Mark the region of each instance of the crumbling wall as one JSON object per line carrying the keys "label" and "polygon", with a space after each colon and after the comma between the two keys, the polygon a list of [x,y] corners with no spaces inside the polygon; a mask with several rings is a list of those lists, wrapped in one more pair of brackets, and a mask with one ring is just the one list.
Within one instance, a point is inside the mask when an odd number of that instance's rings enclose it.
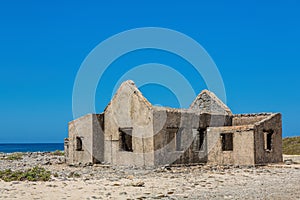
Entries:
{"label": "crumbling wall", "polygon": [[[93,150],[92,146],[93,134],[93,114],[89,114],[84,116],[73,121],[69,122],[69,128],[68,126],[69,131],[68,146],[68,151],[67,155],[68,157],[66,160],[68,164],[87,163],[93,162],[92,154]],[[78,147],[79,143],[78,140],[82,141],[81,142],[81,147],[79,150]]]}
{"label": "crumbling wall", "polygon": [[[121,86],[114,97],[111,102],[105,110],[104,119],[105,117],[104,123],[105,133],[104,137],[105,143],[105,153],[104,160],[113,165],[130,165],[143,166],[145,165],[150,166],[154,165],[153,144],[153,121],[152,106],[142,95],[138,89],[137,89],[132,81],[126,81]],[[120,129],[131,129],[132,139],[132,151],[125,151],[119,148],[122,141],[120,138]]]}
{"label": "crumbling wall", "polygon": [[93,163],[103,163],[104,161],[104,113],[99,114],[93,115],[93,144],[92,142],[93,149],[93,153],[92,155],[93,159]]}
{"label": "crumbling wall", "polygon": [[[254,127],[250,125],[246,126],[242,126],[222,127],[209,127],[207,130],[207,136],[208,134],[207,143],[208,159],[208,163],[213,164],[237,165],[254,165]],[[224,144],[221,142],[224,142],[222,137],[229,136],[229,133],[232,137],[232,144],[233,144],[232,148],[227,149],[223,149]]]}
{"label": "crumbling wall", "polygon": [[214,114],[205,113],[202,113],[198,114],[200,118],[199,123],[199,128],[215,127],[230,126],[232,125],[232,116],[228,115]]}
{"label": "crumbling wall", "polygon": [[70,149],[69,151],[69,138],[65,138],[64,141],[64,151],[65,161],[66,163],[70,163],[70,162],[69,159],[70,161],[69,153]]}
{"label": "crumbling wall", "polygon": [[69,138],[65,139],[66,162],[70,164],[79,163],[108,163],[112,165],[124,165],[147,166],[160,165],[174,163],[194,163],[207,162],[215,164],[225,164],[248,165],[276,162],[282,162],[282,140],[281,115],[264,113],[260,114],[249,114],[233,115],[229,108],[211,92],[205,90],[200,93],[188,109],[177,109],[158,107],[153,107],[141,93],[132,81],[125,81],[121,86],[102,114],[89,114],[69,123]]}
{"label": "crumbling wall", "polygon": [[232,121],[232,125],[235,126],[249,125],[254,124],[264,119],[265,119],[272,115],[268,113],[262,113],[258,114],[237,114],[233,116]]}
{"label": "crumbling wall", "polygon": [[[177,164],[192,163],[203,163],[207,162],[207,154],[206,145],[207,135],[203,133],[203,148],[199,149],[200,138],[198,138],[201,131],[205,132],[206,128],[210,126],[227,126],[231,125],[231,116],[227,115],[214,115],[206,113],[195,112],[191,110],[173,109],[168,108],[154,107],[153,117],[154,137],[155,163],[157,165],[169,164],[173,162]],[[172,135],[173,139],[169,141],[170,132]],[[175,129],[176,134],[173,133]]]}
{"label": "crumbling wall", "polygon": [[[192,163],[192,157],[191,153],[189,149],[193,141],[192,128],[197,129],[199,126],[199,116],[193,113],[186,110],[172,109],[156,107],[153,113],[154,146],[155,156],[155,165],[160,165],[169,164],[174,162],[179,163]],[[170,140],[170,133],[172,138]]]}
{"label": "crumbling wall", "polygon": [[[281,115],[282,114],[278,113],[277,114],[273,114],[271,115],[267,118],[255,124],[255,162],[256,164],[275,163],[282,162],[282,126]],[[267,133],[272,133],[271,140],[272,145],[271,143],[272,148],[267,150],[266,145],[267,141],[266,134],[269,134]]]}
{"label": "crumbling wall", "polygon": [[205,113],[215,114],[226,115],[232,115],[232,113],[228,107],[213,93],[207,90],[203,90],[196,98],[192,104],[191,103],[190,109],[194,110],[198,110]]}

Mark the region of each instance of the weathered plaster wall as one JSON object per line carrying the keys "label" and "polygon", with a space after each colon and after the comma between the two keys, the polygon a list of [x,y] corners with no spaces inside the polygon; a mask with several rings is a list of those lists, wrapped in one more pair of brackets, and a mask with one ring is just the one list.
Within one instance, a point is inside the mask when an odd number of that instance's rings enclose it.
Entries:
{"label": "weathered plaster wall", "polygon": [[[70,164],[82,163],[86,163],[93,162],[92,154],[93,148],[92,150],[93,132],[93,114],[89,114],[84,116],[73,121],[69,122],[69,149],[67,162]],[[80,137],[82,141],[82,151],[77,151],[76,148],[76,137]]]}
{"label": "weathered plaster wall", "polygon": [[[153,117],[155,161],[155,165],[159,165],[168,164],[173,162],[178,164],[189,163],[202,163],[207,161],[206,138],[204,140],[204,148],[200,151],[196,151],[194,147],[195,143],[196,135],[197,130],[201,129],[205,129],[210,126],[227,126],[231,125],[231,116],[227,115],[213,115],[206,113],[196,113],[190,110],[173,109],[158,107],[154,107]],[[166,140],[167,132],[175,128],[179,129],[178,130],[178,136],[171,141]]]}
{"label": "weathered plaster wall", "polygon": [[[207,143],[208,159],[208,163],[213,164],[220,164],[243,165],[254,165],[254,126],[233,126],[231,127],[211,127],[207,129],[208,134]],[[222,143],[221,134],[230,134],[231,132],[233,135],[233,151],[222,151]]]}
{"label": "weathered plaster wall", "polygon": [[238,114],[233,116],[232,123],[233,126],[237,126],[248,125],[254,124],[272,115],[268,113],[261,113],[259,114]]}
{"label": "weathered plaster wall", "polygon": [[[275,163],[282,162],[282,127],[281,114],[277,113],[278,114],[273,114],[267,118],[255,124],[255,163],[258,164],[271,163]],[[269,130],[273,130],[274,132],[272,136],[272,150],[270,151],[266,151],[264,147],[265,147],[265,143],[264,132]]]}
{"label": "weathered plaster wall", "polygon": [[[151,104],[144,98],[140,92],[131,81],[123,83],[111,102],[105,110],[104,118],[105,136],[104,135],[105,145],[105,153],[104,160],[113,165],[133,165],[141,166],[145,165],[149,166],[154,165],[153,144],[153,116]],[[132,142],[133,152],[120,151],[119,146],[119,128],[128,128],[132,127]]]}
{"label": "weathered plaster wall", "polygon": [[[102,114],[91,114],[84,116],[69,123],[69,137],[65,141],[65,147],[67,163],[71,164],[78,163],[108,163],[114,165],[125,165],[146,166],[161,165],[173,163],[201,163],[245,165],[261,164],[282,161],[282,141],[281,118],[281,114],[250,114],[232,115],[231,110],[212,93],[206,90],[202,91],[197,97],[189,109],[176,109],[161,107],[153,107],[136,87],[132,81],[126,81],[121,86],[110,103]],[[125,130],[132,129],[132,148],[125,150],[122,146],[120,149],[120,128]],[[227,151],[222,151],[222,143],[221,134],[233,134],[233,150]],[[264,131],[274,131],[272,138],[272,150],[265,151]],[[76,150],[76,137],[81,137],[83,149],[81,151]],[[199,131],[205,133],[203,148],[199,148]]]}
{"label": "weathered plaster wall", "polygon": [[[199,116],[193,113],[186,110],[171,109],[158,107],[154,107],[153,120],[154,139],[155,161],[155,165],[160,165],[173,163],[177,160],[185,160],[186,162],[191,161],[192,156],[188,150],[193,141],[192,128],[197,129],[199,126]],[[168,131],[175,132],[175,137],[171,139],[171,141],[167,139]],[[185,153],[183,157],[184,151]]]}

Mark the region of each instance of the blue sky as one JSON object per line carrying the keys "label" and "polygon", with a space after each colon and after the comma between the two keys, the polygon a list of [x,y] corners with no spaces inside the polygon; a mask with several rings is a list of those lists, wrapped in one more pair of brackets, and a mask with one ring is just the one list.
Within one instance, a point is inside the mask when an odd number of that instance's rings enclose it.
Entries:
{"label": "blue sky", "polygon": [[[300,2],[295,0],[277,1],[163,1],[111,1],[105,4],[98,1],[21,1],[11,0],[0,2],[0,143],[15,142],[63,142],[63,138],[67,136],[67,123],[72,120],[72,94],[73,84],[78,70],[81,64],[90,51],[102,41],[113,35],[126,30],[141,27],[162,27],[177,30],[193,38],[203,46],[215,62],[222,76],[225,85],[228,105],[234,113],[279,112],[283,113],[283,136],[289,136],[300,135],[298,127],[300,108],[299,78],[300,70]],[[96,92],[97,111],[101,112],[110,99],[111,85],[115,78],[113,74],[122,75],[113,65],[130,67],[138,63],[147,62],[156,62],[171,65],[179,65],[184,66],[188,64],[173,55],[164,52],[150,51],[136,52],[122,57],[110,66],[106,76],[99,84],[106,89],[106,93]],[[168,89],[158,85],[145,85],[141,89],[147,98],[154,104],[178,107],[178,102],[173,94]],[[194,79],[193,88],[198,92],[206,87],[200,77],[198,85]],[[187,75],[192,72],[183,70]]]}

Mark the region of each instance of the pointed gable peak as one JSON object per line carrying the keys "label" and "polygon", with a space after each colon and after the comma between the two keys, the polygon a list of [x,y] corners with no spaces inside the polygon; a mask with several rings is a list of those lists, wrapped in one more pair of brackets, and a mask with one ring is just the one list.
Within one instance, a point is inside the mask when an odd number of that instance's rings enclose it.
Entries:
{"label": "pointed gable peak", "polygon": [[134,82],[135,81],[129,80],[127,80],[123,82],[120,87],[122,87],[122,85],[127,85],[132,86],[136,88],[136,86]]}
{"label": "pointed gable peak", "polygon": [[118,89],[115,95],[113,96],[115,96],[120,93],[125,92],[131,94],[136,94],[144,98],[146,98],[143,95],[132,80],[127,80],[123,82],[122,83]]}
{"label": "pointed gable peak", "polygon": [[228,115],[232,115],[232,113],[230,109],[212,92],[208,90],[203,90],[196,98],[193,102],[190,107],[190,109],[196,110],[207,113],[216,114]]}
{"label": "pointed gable peak", "polygon": [[141,102],[142,102],[146,104],[150,107],[152,107],[151,103],[146,99],[140,91],[132,80],[126,80],[128,81],[124,81],[120,86],[114,96],[110,102],[106,107],[104,110],[106,110],[113,102],[117,101],[118,98],[130,98],[131,95],[137,95]]}

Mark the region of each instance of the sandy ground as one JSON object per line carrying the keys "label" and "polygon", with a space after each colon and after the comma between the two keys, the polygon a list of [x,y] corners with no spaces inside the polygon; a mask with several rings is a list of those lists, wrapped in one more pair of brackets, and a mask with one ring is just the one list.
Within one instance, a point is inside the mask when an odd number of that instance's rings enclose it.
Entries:
{"label": "sandy ground", "polygon": [[[53,173],[57,173],[56,177],[52,176],[51,180],[47,182],[18,182],[20,181],[8,182],[0,181],[0,198],[3,199],[76,199],[300,199],[300,165],[277,165],[258,167],[207,166],[173,167],[169,167],[153,169],[123,168],[117,168],[99,165],[95,166],[75,167],[70,167],[61,163],[57,164],[49,162],[52,164],[46,163],[42,165]],[[36,164],[27,157],[20,161],[0,161],[0,168],[11,168],[16,169],[29,167]],[[77,177],[70,177],[70,173],[77,173]],[[41,162],[39,157],[33,159],[37,162]]]}

